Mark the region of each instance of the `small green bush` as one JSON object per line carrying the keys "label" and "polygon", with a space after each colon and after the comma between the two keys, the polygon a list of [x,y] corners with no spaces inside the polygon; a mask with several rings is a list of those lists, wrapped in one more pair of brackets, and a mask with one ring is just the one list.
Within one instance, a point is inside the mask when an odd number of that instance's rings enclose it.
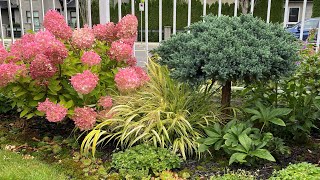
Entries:
{"label": "small green bush", "polygon": [[12,110],[11,104],[11,100],[2,94],[0,92],[0,114],[4,113],[8,113],[11,109]]}
{"label": "small green bush", "polygon": [[228,171],[226,174],[222,175],[218,175],[212,176],[211,175],[210,180],[254,180],[256,179],[254,175],[251,173],[243,170],[239,170],[237,171]]}
{"label": "small green bush", "polygon": [[8,151],[0,150],[0,179],[3,180],[58,180],[62,180],[67,179],[67,177],[56,169],[35,159],[34,159],[30,156],[23,157],[20,155],[16,153]]}
{"label": "small green bush", "polygon": [[293,179],[300,180],[319,180],[320,178],[320,167],[317,166],[306,162],[301,162],[303,163],[293,164],[289,165],[288,167],[279,171],[275,171],[270,179],[271,180],[289,180]]}
{"label": "small green bush", "polygon": [[170,170],[175,168],[179,168],[182,161],[177,155],[173,154],[168,150],[163,148],[159,148],[151,146],[145,145],[140,145],[130,148],[125,151],[121,151],[113,154],[112,157],[112,165],[115,169],[119,170],[120,175],[127,178],[129,177],[135,179],[139,179],[149,177],[149,174],[153,174],[157,175],[163,171]]}

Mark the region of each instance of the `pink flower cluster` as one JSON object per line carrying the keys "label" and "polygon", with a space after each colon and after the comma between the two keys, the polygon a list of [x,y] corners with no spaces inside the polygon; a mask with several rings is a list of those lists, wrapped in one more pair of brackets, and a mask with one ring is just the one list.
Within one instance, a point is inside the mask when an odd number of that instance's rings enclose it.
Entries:
{"label": "pink flower cluster", "polygon": [[74,114],[71,119],[73,120],[75,124],[81,131],[85,130],[89,130],[92,129],[96,121],[97,115],[97,114],[93,108],[85,107],[81,108],[77,107],[74,111]]}
{"label": "pink flower cluster", "polygon": [[72,44],[76,47],[80,49],[91,48],[94,43],[95,39],[95,38],[92,28],[91,30],[88,26],[84,26],[86,27],[74,30],[72,37]]}
{"label": "pink flower cluster", "polygon": [[1,41],[0,44],[1,42],[0,47],[0,64],[4,63],[4,62],[7,58],[9,54],[8,53],[4,47],[3,48]]}
{"label": "pink flower cluster", "polygon": [[113,59],[114,59],[119,62],[123,61],[126,62],[131,62],[133,57],[133,50],[131,46],[127,44],[120,41],[114,41],[113,43],[112,41],[111,47],[109,51],[110,58]]}
{"label": "pink flower cluster", "polygon": [[24,35],[21,39],[15,42],[11,47],[10,56],[14,57],[13,58],[12,61],[14,62],[22,60],[22,61],[26,62],[30,62],[35,56],[39,54],[43,54],[47,56],[52,62],[54,64],[61,64],[63,61],[68,55],[68,51],[63,43],[58,40],[48,31],[39,31],[38,33],[34,34],[28,34]]}
{"label": "pink flower cluster", "polygon": [[83,73],[79,73],[73,76],[72,76],[70,80],[73,87],[78,93],[83,94],[88,94],[95,88],[98,83],[99,79],[97,75],[93,74],[91,71],[87,70],[86,69]]}
{"label": "pink flower cluster", "polygon": [[124,69],[120,69],[119,72],[115,75],[115,79],[116,85],[119,91],[124,92],[132,91],[133,90],[138,88],[142,86],[148,81],[149,81],[149,77],[148,76],[141,67],[128,67]]}
{"label": "pink flower cluster", "polygon": [[100,24],[93,26],[93,30],[95,37],[99,40],[103,41],[112,42],[114,40],[115,40],[116,35],[115,32],[115,24],[112,22],[110,22],[106,24]]}
{"label": "pink flower cluster", "polygon": [[105,97],[101,97],[98,102],[98,105],[104,108],[105,109],[111,108],[113,106],[113,102],[111,97],[109,96],[103,96]]}
{"label": "pink flower cluster", "polygon": [[53,122],[58,122],[63,120],[67,114],[67,108],[64,107],[59,104],[56,104],[52,102],[47,98],[45,101],[38,104],[37,110],[42,112],[46,114],[46,117],[48,121]]}
{"label": "pink flower cluster", "polygon": [[124,16],[116,26],[117,37],[122,40],[122,41],[131,45],[133,45],[133,43],[137,37],[137,33],[138,21],[136,17],[136,16],[129,14],[125,16]]}
{"label": "pink flower cluster", "polygon": [[22,76],[24,75],[26,71],[26,67],[23,65],[18,65],[11,63],[7,63],[9,64],[0,64],[0,87],[4,87],[8,85],[10,82],[14,82],[17,76]]}
{"label": "pink flower cluster", "polygon": [[31,62],[30,67],[30,74],[33,79],[43,79],[52,77],[57,71],[57,67],[52,64],[51,61],[44,55],[40,54],[35,57],[35,59]]}
{"label": "pink flower cluster", "polygon": [[43,24],[46,29],[52,33],[58,38],[65,40],[67,40],[71,38],[72,34],[72,30],[67,24],[65,21],[64,17],[58,12],[54,10],[49,10],[45,15]]}
{"label": "pink flower cluster", "polygon": [[100,64],[101,60],[100,56],[95,52],[92,50],[90,51],[84,52],[84,53],[81,58],[82,63],[90,66],[96,65]]}

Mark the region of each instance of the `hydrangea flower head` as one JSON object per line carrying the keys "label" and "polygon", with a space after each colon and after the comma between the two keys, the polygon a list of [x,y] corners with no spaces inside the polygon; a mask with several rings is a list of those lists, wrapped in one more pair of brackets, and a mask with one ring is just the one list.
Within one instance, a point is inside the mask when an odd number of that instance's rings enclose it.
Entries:
{"label": "hydrangea flower head", "polygon": [[23,76],[26,72],[26,67],[23,65],[17,65],[13,63],[9,63],[7,64],[0,64],[0,87],[4,87],[8,85],[9,83],[14,82],[18,75],[19,76]]}
{"label": "hydrangea flower head", "polygon": [[113,22],[109,22],[106,24],[100,24],[93,26],[93,30],[95,37],[99,40],[103,41],[112,42],[114,40],[115,40],[116,35],[115,30],[115,24]]}
{"label": "hydrangea flower head", "polygon": [[74,30],[72,37],[72,44],[78,48],[80,49],[91,48],[94,43],[95,39],[95,38],[92,28],[91,30],[88,26],[84,26],[86,27]]}
{"label": "hydrangea flower head", "polygon": [[57,67],[51,63],[51,62],[45,55],[41,54],[40,54],[35,57],[35,59],[31,62],[30,67],[30,74],[33,79],[45,79],[54,76],[57,71]]}
{"label": "hydrangea flower head", "polygon": [[73,87],[78,93],[83,94],[88,94],[95,88],[98,83],[99,79],[97,75],[93,74],[91,71],[87,70],[86,69],[83,73],[79,73],[73,76],[72,76],[70,80]]}
{"label": "hydrangea flower head", "polygon": [[104,108],[105,109],[111,108],[113,106],[113,102],[111,96],[103,96],[105,97],[101,97],[98,102],[98,105]]}
{"label": "hydrangea flower head", "polygon": [[117,33],[117,37],[120,39],[130,39],[137,36],[138,21],[136,17],[136,16],[129,14],[125,16],[124,16],[116,26]]}
{"label": "hydrangea flower head", "polygon": [[96,65],[100,64],[101,60],[100,56],[95,52],[92,50],[90,51],[84,52],[84,53],[81,58],[82,63],[90,66]]}
{"label": "hydrangea flower head", "polygon": [[126,67],[128,68],[120,69],[118,72],[115,76],[115,80],[116,84],[117,87],[120,92],[128,92],[136,89],[140,87],[146,83],[149,79],[149,78],[142,68],[138,67]]}
{"label": "hydrangea flower head", "polygon": [[81,108],[77,107],[74,111],[74,114],[71,119],[73,120],[75,124],[81,131],[85,130],[89,130],[92,129],[96,121],[97,115],[97,114],[93,108],[85,107]]}
{"label": "hydrangea flower head", "polygon": [[58,12],[54,10],[49,10],[45,15],[43,24],[45,28],[46,29],[52,33],[58,38],[66,40],[70,39],[72,35],[72,30],[67,24],[65,21],[64,17]]}
{"label": "hydrangea flower head", "polygon": [[38,104],[37,110],[46,114],[46,117],[48,121],[53,122],[59,122],[63,120],[67,114],[67,108],[64,107],[59,104],[56,104],[52,102],[47,98],[45,101]]}
{"label": "hydrangea flower head", "polygon": [[35,40],[35,35],[33,34],[26,34],[20,39],[16,41],[11,45],[10,50],[10,56],[12,56],[11,62],[15,62],[20,61],[29,62],[40,52],[42,52],[42,48]]}
{"label": "hydrangea flower head", "polygon": [[133,51],[132,46],[129,45],[120,41],[114,41],[113,43],[112,41],[111,47],[109,51],[110,58],[113,59],[114,59],[119,62],[122,61],[126,62],[127,61],[132,58],[133,54]]}

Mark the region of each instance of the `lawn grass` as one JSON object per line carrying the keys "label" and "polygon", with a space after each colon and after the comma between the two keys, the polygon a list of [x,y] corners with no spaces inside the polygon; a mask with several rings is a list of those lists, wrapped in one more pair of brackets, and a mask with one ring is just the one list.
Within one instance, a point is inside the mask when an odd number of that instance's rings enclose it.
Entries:
{"label": "lawn grass", "polygon": [[59,173],[58,169],[47,164],[45,164],[40,161],[36,159],[29,158],[25,158],[21,155],[14,152],[3,150],[0,149],[0,179],[3,180],[63,180],[68,178],[64,175],[65,174]]}

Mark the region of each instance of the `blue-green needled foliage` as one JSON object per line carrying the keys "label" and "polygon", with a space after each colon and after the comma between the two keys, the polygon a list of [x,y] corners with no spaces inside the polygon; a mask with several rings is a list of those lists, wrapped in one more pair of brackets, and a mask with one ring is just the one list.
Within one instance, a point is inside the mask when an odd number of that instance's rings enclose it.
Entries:
{"label": "blue-green needled foliage", "polygon": [[233,17],[223,16],[219,17],[210,15],[204,17],[204,21],[200,21],[191,25],[188,32],[178,34],[163,43],[154,51],[159,54],[161,58],[160,62],[168,67],[171,71],[171,76],[183,82],[187,82],[191,84],[197,84],[202,83],[208,80],[218,81],[225,85],[222,91],[222,105],[226,106],[230,105],[231,81],[242,80],[248,83],[258,80],[262,80],[271,79],[290,74],[294,69],[294,64],[299,58],[297,54],[298,46],[297,40],[289,33],[278,24],[267,24],[262,20],[251,15],[242,15],[238,17]]}

